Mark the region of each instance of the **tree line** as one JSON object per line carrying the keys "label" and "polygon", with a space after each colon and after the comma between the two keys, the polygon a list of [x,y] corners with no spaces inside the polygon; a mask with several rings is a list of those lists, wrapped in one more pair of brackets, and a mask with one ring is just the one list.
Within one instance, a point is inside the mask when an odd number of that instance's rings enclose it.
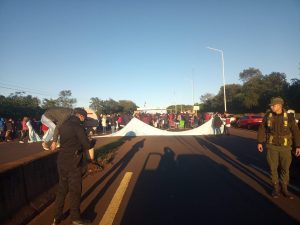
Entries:
{"label": "tree line", "polygon": [[[25,92],[18,92],[12,93],[8,96],[0,95],[0,117],[18,119],[20,119],[26,116],[33,118],[39,119],[44,112],[48,109],[54,107],[61,107],[74,108],[76,103],[77,103],[77,99],[72,97],[72,92],[69,90],[64,90],[59,93],[59,97],[55,99],[51,98],[50,99],[46,98],[42,100],[37,97],[30,95],[25,95]],[[137,108],[136,104],[129,100],[124,100],[116,101],[112,99],[102,100],[97,97],[93,97],[90,99],[90,103],[89,107],[95,111],[98,115],[102,114],[123,113],[133,113]]]}
{"label": "tree line", "polygon": [[[289,109],[293,109],[300,113],[300,79],[292,79],[290,83],[287,81],[285,73],[273,72],[269,74],[263,75],[259,69],[251,67],[242,71],[239,75],[242,84],[229,84],[225,86],[227,110],[230,113],[252,113],[265,112],[268,107],[271,98],[281,96],[285,101],[285,108]],[[224,112],[224,102],[223,85],[216,96],[209,93],[202,95],[200,99],[203,103],[201,105],[201,111]]]}
{"label": "tree line", "polygon": [[[228,113],[242,113],[253,112],[251,113],[265,112],[272,97],[281,96],[285,101],[285,107],[289,109],[293,109],[300,113],[300,79],[293,79],[288,83],[285,73],[273,72],[269,74],[263,75],[259,69],[249,67],[243,71],[238,75],[243,84],[228,84],[225,86],[226,90],[226,100]],[[46,99],[41,100],[37,97],[30,95],[25,95],[25,92],[15,92],[6,97],[0,94],[0,117],[19,119],[25,116],[40,118],[46,109],[53,107],[64,107],[73,108],[77,102],[76,98],[73,98],[71,90],[64,90],[59,93],[58,99]],[[124,100],[116,101],[112,99],[104,100],[97,97],[91,97],[89,107],[94,110],[97,114],[128,113],[132,114],[138,107],[132,100]],[[202,112],[224,112],[224,103],[223,86],[221,86],[217,95],[206,93],[200,97],[201,102],[194,105],[199,105]],[[172,105],[167,107],[168,111],[181,111],[192,110],[193,105]]]}

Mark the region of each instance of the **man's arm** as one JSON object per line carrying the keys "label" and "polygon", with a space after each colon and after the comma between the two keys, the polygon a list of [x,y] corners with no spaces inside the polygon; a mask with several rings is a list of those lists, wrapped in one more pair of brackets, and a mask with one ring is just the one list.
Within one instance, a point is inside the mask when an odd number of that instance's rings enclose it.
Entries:
{"label": "man's arm", "polygon": [[294,117],[291,117],[290,120],[290,124],[291,130],[293,137],[294,146],[296,147],[296,151],[295,154],[297,157],[300,156],[300,131],[297,125],[296,121]]}
{"label": "man's arm", "polygon": [[92,141],[89,140],[87,135],[83,127],[79,125],[77,129],[76,130],[77,136],[80,142],[83,147],[83,150],[87,150],[95,146],[96,140],[94,139],[92,139]]}
{"label": "man's arm", "polygon": [[290,127],[293,137],[294,144],[296,148],[300,148],[300,131],[296,123],[296,121],[294,117],[291,117],[290,120]]}
{"label": "man's arm", "polygon": [[257,148],[259,152],[263,152],[263,143],[265,142],[266,138],[266,131],[265,127],[266,119],[267,117],[265,116],[262,123],[260,125],[258,129],[257,135],[257,139],[258,145],[257,143]]}
{"label": "man's arm", "polygon": [[56,149],[59,133],[59,131],[61,124],[60,124],[55,127],[53,137],[53,141],[50,147],[50,149],[54,151]]}

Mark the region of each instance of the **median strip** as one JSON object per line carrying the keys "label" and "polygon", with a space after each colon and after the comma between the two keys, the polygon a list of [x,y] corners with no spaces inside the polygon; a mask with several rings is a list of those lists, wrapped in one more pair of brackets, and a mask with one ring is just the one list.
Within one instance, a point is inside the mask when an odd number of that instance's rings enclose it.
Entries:
{"label": "median strip", "polygon": [[132,172],[126,172],[119,186],[110,203],[102,219],[99,224],[100,225],[112,225],[115,217],[117,213],[123,198],[128,186],[130,181],[133,174]]}

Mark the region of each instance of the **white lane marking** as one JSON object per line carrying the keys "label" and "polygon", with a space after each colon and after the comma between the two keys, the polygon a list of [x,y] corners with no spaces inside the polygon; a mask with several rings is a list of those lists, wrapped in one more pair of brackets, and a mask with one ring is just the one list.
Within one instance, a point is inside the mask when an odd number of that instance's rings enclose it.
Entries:
{"label": "white lane marking", "polygon": [[[250,166],[256,169],[269,177],[271,176],[270,173],[252,164],[250,164]],[[297,187],[293,185],[289,184],[288,186],[294,190],[300,193],[300,189]]]}
{"label": "white lane marking", "polygon": [[130,181],[133,174],[132,172],[126,172],[119,186],[110,203],[104,215],[99,224],[100,225],[112,225],[115,217],[117,213],[123,198]]}

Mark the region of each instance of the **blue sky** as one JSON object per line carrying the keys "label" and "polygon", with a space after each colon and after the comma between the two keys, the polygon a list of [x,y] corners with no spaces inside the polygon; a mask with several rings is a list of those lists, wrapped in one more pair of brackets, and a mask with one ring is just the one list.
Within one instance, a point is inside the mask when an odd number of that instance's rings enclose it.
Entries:
{"label": "blue sky", "polygon": [[92,96],[105,100],[111,98],[115,100],[132,100],[139,106],[143,106],[146,101],[146,107],[163,107],[173,104],[192,104],[193,100],[192,82],[194,82],[194,101],[199,103],[199,97],[206,93],[217,94],[222,84],[221,54],[205,47],[210,46],[224,51],[225,71],[226,84],[239,83],[239,73],[250,67],[259,68],[264,75],[273,72],[284,72],[289,82],[293,78],[300,78],[300,0],[294,0],[178,0],[124,0],[120,1],[106,0],[42,0],[0,0],[0,93],[5,96],[18,90],[25,90],[27,94],[42,98],[56,98],[61,90],[72,90],[72,96],[78,100],[77,106],[88,106]]}

